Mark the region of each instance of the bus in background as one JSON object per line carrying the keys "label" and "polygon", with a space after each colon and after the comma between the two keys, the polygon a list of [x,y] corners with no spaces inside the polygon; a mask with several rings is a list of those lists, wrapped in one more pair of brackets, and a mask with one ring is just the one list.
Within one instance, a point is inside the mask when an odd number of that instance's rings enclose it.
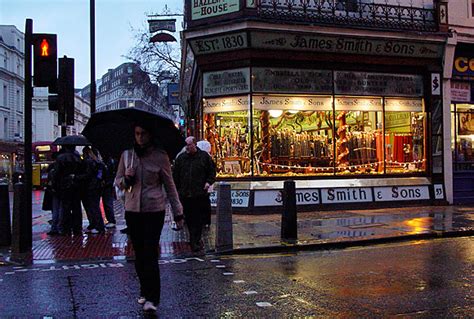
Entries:
{"label": "bus in background", "polygon": [[59,151],[58,146],[54,145],[52,141],[40,141],[32,143],[33,166],[32,177],[32,181],[33,187],[38,188],[42,188],[46,185],[47,179],[47,171],[48,167],[53,161],[53,153]]}

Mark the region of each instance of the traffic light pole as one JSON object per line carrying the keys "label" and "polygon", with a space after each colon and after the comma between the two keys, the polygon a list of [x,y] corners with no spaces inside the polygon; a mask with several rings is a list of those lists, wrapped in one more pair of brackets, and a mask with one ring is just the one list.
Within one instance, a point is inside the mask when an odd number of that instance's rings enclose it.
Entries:
{"label": "traffic light pole", "polygon": [[[32,99],[33,95],[32,78],[32,51],[33,29],[33,19],[26,19],[25,26],[25,43],[24,54],[25,58],[24,79],[24,191],[24,207],[22,204],[24,211],[16,212],[25,217],[20,219],[22,224],[20,228],[22,232],[20,235],[22,244],[20,245],[18,253],[26,253],[31,250],[32,244]],[[23,234],[23,230],[27,232]]]}

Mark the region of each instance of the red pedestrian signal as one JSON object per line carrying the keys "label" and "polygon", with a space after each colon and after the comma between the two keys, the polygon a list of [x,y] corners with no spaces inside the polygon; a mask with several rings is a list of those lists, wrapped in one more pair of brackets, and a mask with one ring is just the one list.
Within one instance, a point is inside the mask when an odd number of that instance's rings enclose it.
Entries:
{"label": "red pedestrian signal", "polygon": [[40,46],[41,54],[42,57],[48,57],[49,55],[49,44],[47,39],[43,39]]}
{"label": "red pedestrian signal", "polygon": [[56,34],[33,34],[34,58],[34,72],[33,83],[35,87],[49,87],[50,92],[57,92],[57,38]]}

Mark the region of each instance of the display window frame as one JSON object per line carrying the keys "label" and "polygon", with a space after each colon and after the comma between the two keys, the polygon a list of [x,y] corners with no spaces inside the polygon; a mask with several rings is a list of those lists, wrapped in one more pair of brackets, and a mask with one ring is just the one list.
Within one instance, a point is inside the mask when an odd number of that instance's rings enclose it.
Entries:
{"label": "display window frame", "polygon": [[[203,122],[203,138],[209,140],[209,134],[206,134],[205,114],[217,114],[221,112],[247,112],[250,137],[248,142],[250,149],[248,153],[251,157],[246,160],[241,158],[233,157],[226,159],[219,158],[220,166],[227,167],[227,174],[217,174],[220,178],[241,180],[246,179],[258,179],[265,178],[280,179],[289,176],[295,176],[299,178],[332,177],[340,178],[349,177],[375,177],[402,176],[406,177],[415,176],[428,176],[427,153],[428,124],[426,107],[423,98],[415,97],[411,98],[407,97],[358,96],[336,95],[299,95],[277,94],[252,94],[213,98],[204,98],[202,110]],[[260,170],[261,162],[254,157],[256,153],[254,132],[257,120],[255,111],[264,111],[278,110],[282,112],[290,110],[299,111],[307,111],[304,103],[299,107],[285,105],[276,103],[285,99],[290,100],[318,99],[326,100],[326,105],[319,109],[331,112],[333,125],[331,129],[332,165],[325,167],[315,167],[306,169],[298,164],[294,165],[282,164],[269,164],[280,168],[289,170],[287,174],[263,174]],[[378,165],[374,163],[355,164],[346,169],[338,167],[334,158],[337,154],[336,150],[337,112],[342,110],[349,111],[371,112],[376,113],[376,117],[380,117],[374,127],[381,124],[380,131],[386,134],[386,112],[416,112],[424,114],[423,125],[423,157],[419,165],[423,168],[413,171],[389,172],[387,166],[386,150],[387,146],[383,138],[383,158]],[[358,101],[359,106],[350,105],[342,107],[337,104],[338,99],[342,99]],[[263,107],[257,104],[266,98],[267,103],[269,96],[273,98],[273,104]],[[388,106],[389,101],[409,101],[400,106]],[[250,171],[243,169],[244,162],[250,162]],[[292,173],[298,169],[305,173]],[[236,107],[235,102],[240,100],[240,105]],[[412,106],[408,105],[410,101],[415,101]],[[332,108],[326,107],[329,102]]]}
{"label": "display window frame", "polygon": [[[452,133],[451,148],[453,155],[453,170],[456,172],[470,171],[470,172],[474,171],[474,104],[465,102],[452,102],[450,106],[451,110],[451,127]],[[469,161],[463,160],[466,156],[469,153],[473,160]],[[467,144],[466,144],[460,139],[466,139]],[[468,136],[471,139],[470,144],[467,140]],[[463,126],[464,131],[460,131]],[[465,133],[467,134],[460,134],[460,132]],[[467,147],[469,143],[471,147]],[[467,117],[468,121],[465,121]],[[461,150],[466,150],[462,152]]]}

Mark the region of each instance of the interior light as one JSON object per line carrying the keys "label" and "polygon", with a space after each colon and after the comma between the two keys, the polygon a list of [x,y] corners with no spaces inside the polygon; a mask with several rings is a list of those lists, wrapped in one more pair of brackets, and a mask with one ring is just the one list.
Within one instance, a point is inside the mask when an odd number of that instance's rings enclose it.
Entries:
{"label": "interior light", "polygon": [[295,114],[299,112],[298,110],[289,110],[288,112],[291,114]]}
{"label": "interior light", "polygon": [[270,110],[268,111],[270,115],[270,116],[275,118],[280,117],[283,113],[283,111],[281,110]]}

